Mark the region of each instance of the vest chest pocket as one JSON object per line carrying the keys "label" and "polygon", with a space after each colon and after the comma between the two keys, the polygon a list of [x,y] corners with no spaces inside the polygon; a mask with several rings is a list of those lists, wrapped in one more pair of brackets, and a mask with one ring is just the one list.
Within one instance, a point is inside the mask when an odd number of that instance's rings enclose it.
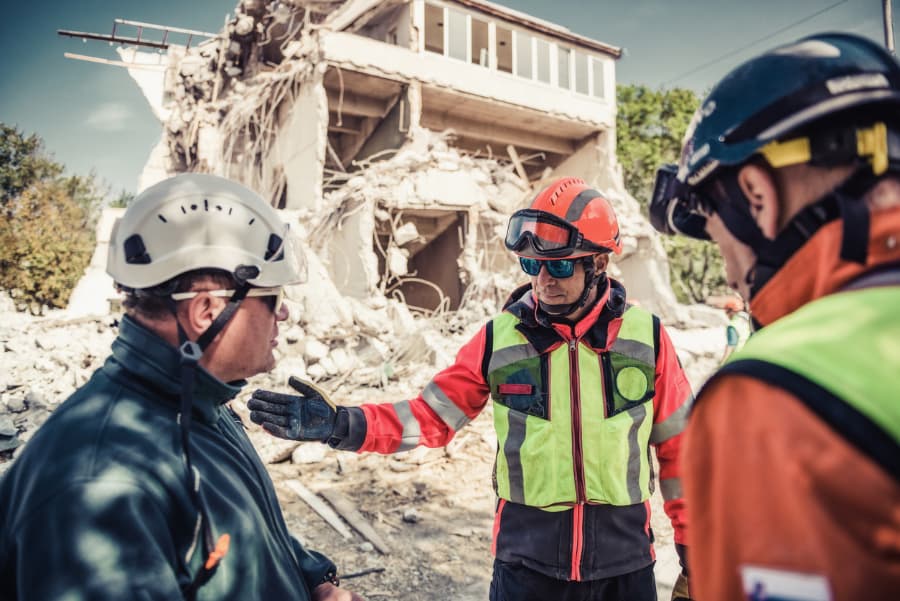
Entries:
{"label": "vest chest pocket", "polygon": [[548,391],[547,362],[544,356],[524,359],[499,368],[489,375],[492,400],[505,406],[509,409],[544,419],[550,419],[549,395]]}
{"label": "vest chest pocket", "polygon": [[610,352],[601,354],[601,360],[604,368],[605,394],[607,417],[611,417],[620,413],[634,408],[653,398],[655,391],[655,371],[653,367],[644,362],[620,353]]}

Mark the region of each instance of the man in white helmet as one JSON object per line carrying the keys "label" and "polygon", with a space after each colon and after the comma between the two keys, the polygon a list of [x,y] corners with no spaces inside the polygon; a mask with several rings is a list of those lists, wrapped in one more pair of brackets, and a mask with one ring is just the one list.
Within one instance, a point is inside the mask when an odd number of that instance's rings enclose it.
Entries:
{"label": "man in white helmet", "polygon": [[116,224],[111,238],[107,270],[124,294],[125,313],[108,361],[48,419],[0,481],[0,599],[91,600],[253,599],[359,601],[360,597],[337,587],[336,566],[325,557],[303,548],[286,527],[272,483],[234,413],[226,406],[251,376],[273,368],[278,323],[289,316],[282,302],[284,286],[300,282],[306,277],[302,252],[273,208],[247,188],[217,176],[188,174],[165,180],[139,195]]}

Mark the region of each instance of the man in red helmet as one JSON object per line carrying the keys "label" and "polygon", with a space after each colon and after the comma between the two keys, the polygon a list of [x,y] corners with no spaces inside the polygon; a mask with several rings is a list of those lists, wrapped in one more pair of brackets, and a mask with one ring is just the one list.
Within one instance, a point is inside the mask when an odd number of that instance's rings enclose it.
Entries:
{"label": "man in red helmet", "polygon": [[[298,440],[321,440],[338,449],[392,453],[423,446],[444,446],[492,400],[498,443],[494,479],[497,503],[492,551],[495,556],[491,601],[614,600],[656,600],[649,498],[654,488],[649,446],[656,446],[665,509],[672,521],[679,555],[684,558],[684,525],[678,462],[680,440],[693,393],[669,338],[656,316],[626,302],[625,288],[606,274],[610,252],[621,253],[617,220],[609,202],[579,179],[564,177],[538,194],[529,208],[512,215],[505,242],[532,281],[513,292],[502,313],[484,325],[458,353],[455,363],[437,374],[416,399],[401,402],[336,408],[317,390],[294,378],[291,383],[301,396],[256,390],[249,404],[252,419],[277,436]],[[686,569],[679,579],[672,599],[689,599]]]}

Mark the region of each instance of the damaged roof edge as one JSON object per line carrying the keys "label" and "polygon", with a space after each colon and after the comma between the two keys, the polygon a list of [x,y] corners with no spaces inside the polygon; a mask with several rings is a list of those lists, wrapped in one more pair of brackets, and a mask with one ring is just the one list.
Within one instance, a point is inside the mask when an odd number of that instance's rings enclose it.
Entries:
{"label": "damaged roof edge", "polygon": [[603,52],[617,59],[622,56],[622,49],[572,32],[566,28],[556,24],[534,18],[530,15],[501,6],[485,0],[449,0],[492,16],[498,17],[513,21],[530,28],[565,40],[578,45]]}

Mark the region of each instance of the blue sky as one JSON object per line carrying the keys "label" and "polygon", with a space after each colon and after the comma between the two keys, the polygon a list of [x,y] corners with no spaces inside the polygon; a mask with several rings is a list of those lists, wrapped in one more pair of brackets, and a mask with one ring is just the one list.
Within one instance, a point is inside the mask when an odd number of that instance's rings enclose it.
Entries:
{"label": "blue sky", "polygon": [[[112,47],[102,42],[84,42],[55,34],[58,29],[110,33],[114,17],[213,32],[220,30],[237,0],[64,0],[55,2],[23,1],[6,4],[0,26],[0,120],[42,137],[48,150],[73,173],[96,172],[116,193],[123,189],[133,191],[145,160],[159,138],[161,129],[136,85],[122,68],[63,58],[64,51],[118,59]],[[815,32],[834,30],[852,31],[883,43],[882,0],[499,0],[495,2],[564,26],[577,33],[624,48],[625,53],[616,66],[619,83],[638,83],[656,87],[688,87],[702,93],[730,69],[766,48]],[[900,0],[892,0],[895,35]]]}

